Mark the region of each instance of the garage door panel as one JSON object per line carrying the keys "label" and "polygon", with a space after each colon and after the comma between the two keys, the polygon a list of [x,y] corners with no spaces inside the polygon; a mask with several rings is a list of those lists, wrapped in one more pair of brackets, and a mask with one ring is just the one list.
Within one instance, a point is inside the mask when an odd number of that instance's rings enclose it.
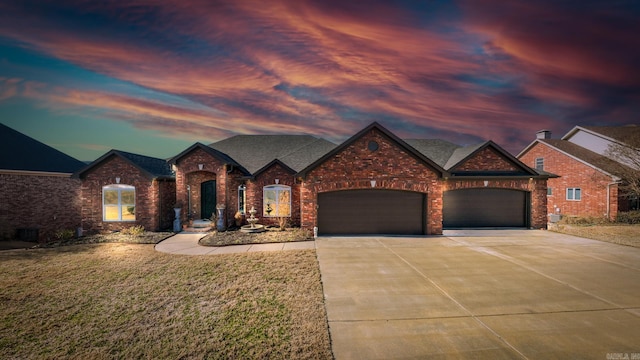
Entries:
{"label": "garage door panel", "polygon": [[420,193],[386,190],[349,190],[318,194],[318,226],[320,234],[407,234],[416,235],[424,233],[424,195]]}
{"label": "garage door panel", "polygon": [[448,228],[485,227],[527,227],[527,193],[523,191],[504,189],[463,189],[444,192],[443,201],[443,227]]}

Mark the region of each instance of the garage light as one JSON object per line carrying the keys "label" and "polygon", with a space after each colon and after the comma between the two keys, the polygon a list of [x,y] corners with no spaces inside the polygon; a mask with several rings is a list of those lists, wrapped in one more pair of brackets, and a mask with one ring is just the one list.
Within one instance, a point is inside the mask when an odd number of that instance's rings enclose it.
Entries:
{"label": "garage light", "polygon": [[376,180],[372,180],[370,181],[371,185],[372,188],[376,187]]}

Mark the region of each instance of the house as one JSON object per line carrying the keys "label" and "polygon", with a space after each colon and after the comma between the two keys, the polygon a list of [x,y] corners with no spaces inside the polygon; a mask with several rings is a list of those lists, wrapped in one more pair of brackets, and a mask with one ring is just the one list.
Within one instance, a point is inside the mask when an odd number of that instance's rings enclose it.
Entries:
{"label": "house", "polygon": [[219,208],[227,224],[231,224],[234,215],[255,207],[263,224],[275,223],[283,219],[294,225],[309,229],[317,227],[320,234],[441,234],[443,228],[478,227],[546,227],[546,182],[549,175],[530,168],[491,141],[463,147],[440,140],[402,140],[378,123],[373,123],[339,145],[311,136],[281,135],[277,136],[241,135],[208,145],[197,143],[169,160],[176,175],[176,200],[188,207],[181,217],[208,218]]}
{"label": "house", "polygon": [[618,144],[628,144],[630,140],[640,138],[640,126],[633,125],[629,126],[576,126],[560,139],[552,139],[550,131],[544,130],[537,133],[537,138],[516,156],[522,162],[539,170],[559,175],[559,177],[548,179],[547,200],[547,214],[558,214],[615,219],[618,213],[638,208],[638,199],[628,197],[621,189],[623,179],[620,172],[623,167],[628,166],[613,159],[608,149]]}
{"label": "house", "polygon": [[175,177],[167,160],[116,150],[111,150],[73,175],[81,181],[81,199],[80,214],[83,230],[88,232],[115,231],[134,226],[139,225],[150,231],[157,231],[171,228],[174,217],[175,189]]}
{"label": "house", "polygon": [[56,232],[63,229],[75,230],[81,225],[80,200],[80,180],[72,178],[72,174],[86,164],[15,130],[0,123],[0,186],[0,238],[16,238],[29,241],[45,241],[55,238]]}

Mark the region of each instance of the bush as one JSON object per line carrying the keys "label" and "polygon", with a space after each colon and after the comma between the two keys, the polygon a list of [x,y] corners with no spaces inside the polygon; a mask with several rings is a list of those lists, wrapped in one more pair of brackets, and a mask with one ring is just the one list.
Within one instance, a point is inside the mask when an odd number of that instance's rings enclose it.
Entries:
{"label": "bush", "polygon": [[145,230],[144,226],[140,225],[135,225],[137,226],[134,226],[127,228],[121,230],[121,233],[125,235],[131,235],[135,236],[142,235],[145,231]]}
{"label": "bush", "polygon": [[69,229],[62,229],[55,232],[55,238],[58,240],[69,240],[73,238],[75,234],[73,230]]}
{"label": "bush", "polygon": [[574,225],[600,225],[610,223],[610,221],[603,217],[594,217],[572,216],[562,216],[562,217],[559,223],[561,224]]}
{"label": "bush", "polygon": [[620,212],[618,214],[616,220],[617,223],[630,224],[640,224],[640,210],[634,210],[636,211]]}

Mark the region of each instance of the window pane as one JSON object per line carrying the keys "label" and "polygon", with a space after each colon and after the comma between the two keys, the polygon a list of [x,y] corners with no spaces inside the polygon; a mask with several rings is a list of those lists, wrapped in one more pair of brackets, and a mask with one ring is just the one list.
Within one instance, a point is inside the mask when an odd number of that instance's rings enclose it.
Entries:
{"label": "window pane", "polygon": [[276,199],[277,199],[275,190],[264,190],[264,207],[263,212],[264,216],[275,216],[276,214]]}
{"label": "window pane", "polygon": [[111,221],[115,221],[119,220],[119,216],[118,207],[116,206],[105,206],[104,209],[104,220]]}
{"label": "window pane", "polygon": [[121,204],[135,204],[135,191],[133,190],[122,190],[121,193]]}
{"label": "window pane", "polygon": [[117,205],[118,203],[118,190],[104,190],[104,204],[107,205]]}
{"label": "window pane", "polygon": [[135,206],[122,206],[122,221],[131,221],[135,220]]}
{"label": "window pane", "polygon": [[574,199],[576,200],[580,200],[581,198],[581,190],[578,188],[573,191],[575,191],[574,194]]}
{"label": "window pane", "polygon": [[239,188],[238,195],[238,211],[243,214],[245,214],[245,192],[244,188]]}
{"label": "window pane", "polygon": [[552,188],[547,188],[547,195],[552,195]]}
{"label": "window pane", "polygon": [[280,216],[291,216],[290,205],[289,203],[282,203],[278,205],[278,210],[277,215]]}

